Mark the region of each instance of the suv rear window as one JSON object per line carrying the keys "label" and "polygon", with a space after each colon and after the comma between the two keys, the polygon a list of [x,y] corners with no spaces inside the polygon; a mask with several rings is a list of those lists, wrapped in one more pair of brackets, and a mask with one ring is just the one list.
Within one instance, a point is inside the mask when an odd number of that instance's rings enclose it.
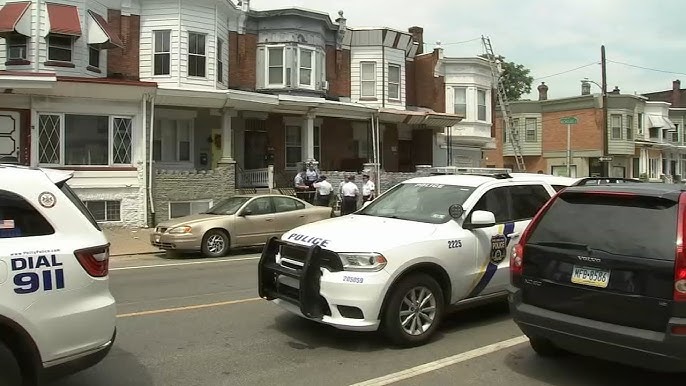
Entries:
{"label": "suv rear window", "polygon": [[49,235],[54,234],[54,229],[48,221],[30,203],[20,196],[14,193],[8,191],[0,190],[0,238],[8,238],[29,237]]}
{"label": "suv rear window", "polygon": [[562,193],[541,219],[527,243],[535,244],[549,242],[559,242],[585,245],[590,248],[614,254],[674,261],[675,255],[677,220],[677,202],[657,197],[571,193]]}
{"label": "suv rear window", "polygon": [[56,185],[67,197],[81,212],[97,230],[102,231],[92,214],[85,205],[78,197],[75,192],[71,189],[65,181]]}

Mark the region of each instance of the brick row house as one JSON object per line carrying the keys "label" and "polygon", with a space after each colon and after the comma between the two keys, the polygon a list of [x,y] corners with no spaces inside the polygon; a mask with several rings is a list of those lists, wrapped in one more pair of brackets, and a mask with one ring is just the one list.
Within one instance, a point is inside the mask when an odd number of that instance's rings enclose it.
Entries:
{"label": "brick row house", "polygon": [[169,218],[203,211],[219,199],[232,195],[241,186],[260,186],[273,170],[277,181],[287,186],[303,161],[316,162],[325,173],[357,172],[366,168],[388,177],[383,186],[411,175],[419,165],[482,165],[482,150],[492,147],[490,80],[487,76],[488,63],[479,59],[446,59],[440,46],[425,54],[422,28],[412,27],[407,32],[388,28],[350,28],[341,11],[335,21],[324,13],[296,8],[260,11],[251,9],[247,0],[235,4],[226,0],[138,0],[56,0],[52,2],[0,2],[0,161],[76,171],[71,184],[100,222],[113,225],[148,226]]}
{"label": "brick row house", "polygon": [[[517,101],[511,103],[512,115],[519,132],[520,144],[527,171],[532,172],[542,171],[553,175],[567,175],[567,125],[561,123],[561,118],[576,117],[579,123],[571,126],[571,154],[570,173],[572,177],[599,176],[604,172],[601,158],[603,154],[603,99],[601,94],[592,94],[589,82],[583,82],[580,95],[565,98],[547,99],[548,86],[543,83],[538,86],[539,98],[534,101]],[[683,135],[682,116],[676,124],[675,115],[669,103],[652,100],[645,96],[621,93],[616,87],[608,96],[608,112],[607,133],[610,176],[640,178],[658,181],[676,178],[686,171],[684,139]],[[487,151],[485,161],[488,166],[514,167],[514,151],[503,129],[503,119],[495,119],[496,150]]]}

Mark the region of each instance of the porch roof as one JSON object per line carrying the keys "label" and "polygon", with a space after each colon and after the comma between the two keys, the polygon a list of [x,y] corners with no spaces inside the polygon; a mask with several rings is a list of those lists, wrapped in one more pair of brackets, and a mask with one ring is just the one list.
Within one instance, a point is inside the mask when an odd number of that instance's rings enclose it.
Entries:
{"label": "porch roof", "polygon": [[0,89],[38,89],[51,88],[56,84],[57,80],[56,74],[52,73],[40,73],[17,71],[0,71]]}
{"label": "porch roof", "polygon": [[280,103],[276,96],[272,95],[241,91],[237,90],[202,90],[161,88],[157,88],[156,99],[156,104],[163,105],[204,108],[214,108],[218,109],[225,108],[270,112]]}
{"label": "porch roof", "polygon": [[464,118],[453,114],[439,113],[432,111],[384,109],[379,109],[379,119],[381,122],[398,123],[405,123],[411,125],[424,125],[430,127],[452,127]]}
{"label": "porch roof", "polygon": [[376,111],[376,108],[371,107],[356,103],[334,101],[316,97],[284,95],[278,95],[279,107],[273,111],[275,112],[290,114],[312,114],[319,116],[365,120],[370,119]]}

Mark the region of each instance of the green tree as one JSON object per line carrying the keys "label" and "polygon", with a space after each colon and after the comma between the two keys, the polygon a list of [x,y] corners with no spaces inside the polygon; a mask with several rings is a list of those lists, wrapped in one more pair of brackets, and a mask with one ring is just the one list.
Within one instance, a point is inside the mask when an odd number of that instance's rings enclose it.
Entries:
{"label": "green tree", "polygon": [[[534,78],[530,74],[530,70],[521,64],[506,61],[505,57],[498,55],[496,58],[497,62],[501,63],[502,73],[502,78],[508,100],[513,101],[519,100],[521,96],[531,92],[531,86]],[[480,56],[488,59],[488,55],[485,54]]]}

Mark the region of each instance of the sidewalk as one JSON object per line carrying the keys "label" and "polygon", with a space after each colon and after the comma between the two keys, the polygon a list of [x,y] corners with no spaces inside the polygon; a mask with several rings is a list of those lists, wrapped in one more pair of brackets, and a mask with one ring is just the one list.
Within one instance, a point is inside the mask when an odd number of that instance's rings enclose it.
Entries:
{"label": "sidewalk", "polygon": [[110,243],[110,256],[118,256],[129,255],[146,254],[161,253],[162,251],[150,244],[149,236],[153,229],[139,228],[107,228],[102,230]]}

